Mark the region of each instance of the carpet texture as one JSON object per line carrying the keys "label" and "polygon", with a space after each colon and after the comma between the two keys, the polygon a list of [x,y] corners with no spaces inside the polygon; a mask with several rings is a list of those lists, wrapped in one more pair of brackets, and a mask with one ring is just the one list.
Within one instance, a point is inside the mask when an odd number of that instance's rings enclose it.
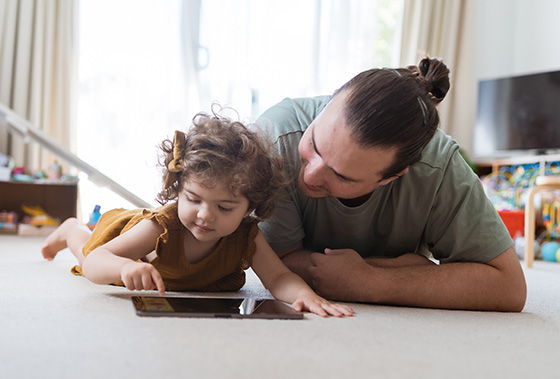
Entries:
{"label": "carpet texture", "polygon": [[[364,378],[546,378],[560,375],[560,368],[557,364],[560,346],[560,264],[537,261],[532,269],[525,269],[528,286],[527,305],[522,313],[472,312],[351,304],[357,313],[353,318],[323,318],[306,313],[304,320],[243,320],[164,318],[142,318],[135,315],[130,298],[135,293],[119,287],[94,285],[84,278],[69,273],[76,261],[67,249],[50,262],[43,260],[40,253],[42,238],[9,236],[2,235],[0,239],[0,279],[3,287],[0,293],[0,377],[7,378]],[[241,292],[220,295],[234,297],[249,296],[267,298],[271,296],[250,270],[248,282]],[[201,293],[187,293],[196,296]]]}

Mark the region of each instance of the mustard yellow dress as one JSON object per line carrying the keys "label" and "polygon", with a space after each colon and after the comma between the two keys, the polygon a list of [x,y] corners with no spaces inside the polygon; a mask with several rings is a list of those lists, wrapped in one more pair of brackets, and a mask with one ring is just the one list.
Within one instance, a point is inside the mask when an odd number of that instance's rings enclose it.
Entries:
{"label": "mustard yellow dress", "polygon": [[[156,221],[165,230],[158,238],[154,247],[157,257],[150,262],[161,274],[167,291],[238,291],[245,283],[245,270],[251,266],[256,249],[255,239],[258,232],[258,227],[255,221],[244,221],[235,232],[221,239],[213,252],[201,261],[195,264],[191,264],[186,260],[183,247],[184,227],[178,218],[177,211],[177,203],[173,202],[153,210],[139,209],[135,210],[115,209],[107,212],[102,215],[89,240],[83,248],[83,253],[86,257],[91,251],[130,229],[142,220],[147,219]],[[74,266],[72,272],[76,275],[83,275],[80,266]],[[120,285],[123,283],[114,283]]]}

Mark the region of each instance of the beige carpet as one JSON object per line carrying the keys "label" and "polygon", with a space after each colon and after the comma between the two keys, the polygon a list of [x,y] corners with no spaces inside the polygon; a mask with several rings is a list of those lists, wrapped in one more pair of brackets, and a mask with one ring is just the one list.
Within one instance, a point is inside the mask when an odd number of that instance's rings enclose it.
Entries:
{"label": "beige carpet", "polygon": [[[156,318],[142,318],[135,315],[130,300],[133,293],[122,288],[95,285],[68,272],[75,262],[69,251],[64,251],[52,262],[43,261],[40,251],[42,239],[30,237],[0,236],[0,279],[3,287],[0,293],[0,378],[336,378],[544,378],[560,376],[558,361],[560,353],[560,264],[537,261],[534,268],[525,270],[529,288],[528,303],[521,314],[451,311],[352,304],[358,315],[347,319],[323,318],[306,314],[305,319],[292,321]],[[255,276],[251,274],[243,294],[264,297],[270,296]]]}

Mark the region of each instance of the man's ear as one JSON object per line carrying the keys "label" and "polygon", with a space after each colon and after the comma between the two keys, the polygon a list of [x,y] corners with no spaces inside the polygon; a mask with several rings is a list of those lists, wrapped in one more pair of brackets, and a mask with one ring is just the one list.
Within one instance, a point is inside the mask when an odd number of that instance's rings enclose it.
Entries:
{"label": "man's ear", "polygon": [[408,172],[408,167],[398,173],[393,176],[390,177],[382,180],[379,182],[381,186],[382,185],[386,185],[402,176]]}

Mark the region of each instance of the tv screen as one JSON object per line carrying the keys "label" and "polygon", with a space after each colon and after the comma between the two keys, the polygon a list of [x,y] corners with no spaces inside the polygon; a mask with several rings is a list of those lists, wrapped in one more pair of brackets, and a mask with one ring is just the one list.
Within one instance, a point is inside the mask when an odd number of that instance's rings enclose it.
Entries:
{"label": "tv screen", "polygon": [[478,104],[473,149],[474,156],[483,157],[513,156],[521,152],[531,150],[542,154],[552,150],[560,149],[560,71],[541,73],[480,81],[478,91]]}

